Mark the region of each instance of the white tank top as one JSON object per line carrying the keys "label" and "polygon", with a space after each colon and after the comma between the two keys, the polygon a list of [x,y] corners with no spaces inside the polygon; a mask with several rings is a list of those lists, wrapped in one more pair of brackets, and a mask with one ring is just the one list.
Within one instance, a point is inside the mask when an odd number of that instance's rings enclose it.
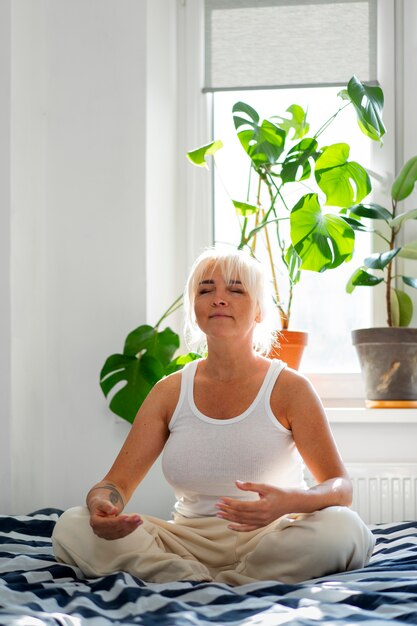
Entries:
{"label": "white tank top", "polygon": [[270,396],[275,383],[285,364],[278,360],[272,360],[260,389],[252,403],[241,415],[228,419],[217,419],[209,417],[200,412],[194,402],[194,377],[199,361],[187,364],[181,372],[181,388],[179,400],[169,424],[170,435],[163,452],[162,467],[165,478],[174,490],[177,501],[175,505],[175,511],[187,517],[215,516],[217,510],[214,505],[221,496],[234,497],[243,500],[254,500],[259,497],[256,493],[239,490],[233,482],[237,480],[264,483],[285,488],[307,488],[303,476],[304,465],[294,442],[291,431],[282,426],[271,411]]}

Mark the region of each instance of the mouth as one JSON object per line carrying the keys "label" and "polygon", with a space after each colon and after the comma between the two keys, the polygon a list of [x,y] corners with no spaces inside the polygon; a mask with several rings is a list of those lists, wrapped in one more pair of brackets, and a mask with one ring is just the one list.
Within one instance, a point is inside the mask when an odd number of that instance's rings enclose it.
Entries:
{"label": "mouth", "polygon": [[232,316],[230,315],[218,313],[211,315],[208,317],[213,318],[231,318]]}

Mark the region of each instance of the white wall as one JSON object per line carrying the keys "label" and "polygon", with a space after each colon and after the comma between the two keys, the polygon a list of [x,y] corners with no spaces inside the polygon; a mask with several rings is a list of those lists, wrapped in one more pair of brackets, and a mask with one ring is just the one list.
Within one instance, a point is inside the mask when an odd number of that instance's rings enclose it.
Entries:
{"label": "white wall", "polygon": [[0,492],[0,510],[10,510],[11,504],[11,470],[10,437],[11,417],[10,413],[11,385],[10,369],[11,349],[10,320],[10,112],[10,1],[0,0],[0,152],[0,295],[0,433],[0,474],[2,478],[2,488]]}
{"label": "white wall", "polygon": [[[147,46],[146,51],[146,124],[147,140],[145,149],[147,176],[146,185],[147,229],[147,318],[150,323],[156,323],[171,304],[182,293],[184,276],[176,270],[184,255],[183,247],[179,244],[181,233],[177,229],[179,218],[176,201],[177,191],[177,164],[181,157],[185,160],[185,156],[179,152],[177,126],[177,89],[178,79],[176,51],[177,42],[176,23],[176,1],[156,0],[148,3],[146,29]],[[168,319],[167,324],[172,325],[172,319]],[[173,262],[167,263],[168,258]]]}
{"label": "white wall", "polygon": [[[0,285],[0,406],[1,426],[0,449],[0,512],[26,512],[46,506],[67,507],[81,502],[87,489],[106,472],[130,427],[111,414],[97,382],[100,369],[107,355],[121,350],[126,333],[142,323],[155,321],[181,290],[193,246],[201,247],[209,242],[210,222],[201,221],[194,209],[209,196],[207,173],[188,166],[184,154],[207,137],[204,97],[195,108],[188,96],[202,59],[185,51],[197,49],[202,29],[185,28],[203,0],[192,0],[186,13],[182,2],[171,0],[0,0]],[[335,423],[335,436],[346,461],[414,460],[415,425],[384,425],[380,427]],[[131,502],[131,508],[162,516],[168,515],[173,498],[157,463]],[[176,102],[180,101],[187,115],[180,116]],[[180,61],[177,66],[176,48],[180,49]]]}
{"label": "white wall", "polygon": [[355,463],[363,464],[374,463],[395,463],[400,465],[404,463],[415,463],[417,459],[416,451],[417,431],[417,410],[407,409],[391,410],[392,416],[390,422],[384,422],[384,418],[377,414],[382,410],[376,409],[362,411],[358,422],[357,411],[344,411],[345,415],[341,418],[336,411],[329,410],[328,412],[334,437],[343,459],[346,464]]}
{"label": "white wall", "polygon": [[[175,143],[175,74],[169,82],[175,55],[175,1],[117,0],[17,0],[2,4],[2,12],[11,11],[9,62],[1,71],[12,75],[11,148],[7,159],[11,170],[12,394],[12,435],[13,512],[25,512],[45,506],[66,507],[81,502],[88,487],[106,472],[130,427],[110,414],[98,384],[99,372],[108,354],[121,351],[126,333],[146,320],[147,309],[160,313],[155,290],[146,292],[149,276],[155,286],[165,266],[175,275],[174,248],[163,231],[163,251],[156,244],[161,222],[172,223],[175,192],[174,157]],[[168,515],[171,498],[162,483],[158,464],[135,498],[142,511]],[[164,290],[164,298],[170,303],[177,291],[177,284]],[[7,129],[7,104],[2,103],[1,118]],[[162,163],[156,160],[165,143],[168,149]],[[166,128],[158,128],[159,116],[167,114]],[[2,286],[7,294],[7,273],[2,272]],[[7,308],[1,330],[7,335]],[[7,46],[7,35],[1,44]]]}

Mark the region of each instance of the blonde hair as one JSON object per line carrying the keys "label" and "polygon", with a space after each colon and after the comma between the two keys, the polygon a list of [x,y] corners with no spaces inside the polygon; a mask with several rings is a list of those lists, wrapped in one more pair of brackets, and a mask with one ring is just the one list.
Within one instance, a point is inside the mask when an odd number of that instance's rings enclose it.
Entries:
{"label": "blonde hair", "polygon": [[184,307],[185,313],[184,336],[189,349],[202,353],[207,349],[206,337],[198,326],[195,316],[194,309],[195,298],[199,284],[209,268],[213,271],[219,267],[226,284],[237,277],[249,295],[259,308],[260,320],[256,325],[254,331],[254,349],[263,354],[268,354],[276,337],[276,322],[274,314],[275,310],[272,294],[269,283],[266,277],[262,264],[245,252],[236,250],[232,251],[221,251],[211,248],[205,251],[196,259],[191,268],[184,292]]}

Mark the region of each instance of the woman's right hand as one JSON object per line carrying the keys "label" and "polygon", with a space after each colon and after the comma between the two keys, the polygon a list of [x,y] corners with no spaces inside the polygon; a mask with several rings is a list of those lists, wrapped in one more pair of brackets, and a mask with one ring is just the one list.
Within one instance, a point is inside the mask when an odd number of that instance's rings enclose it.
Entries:
{"label": "woman's right hand", "polygon": [[119,539],[128,536],[144,522],[138,514],[123,514],[122,512],[137,486],[142,480],[162,451],[169,436],[168,422],[175,409],[180,394],[181,376],[178,371],[158,382],[152,389],[141,406],[130,430],[126,440],[110,470],[103,479],[91,488],[86,497],[86,503],[90,513],[90,524],[93,531],[98,537],[108,540]]}
{"label": "woman's right hand", "polygon": [[118,513],[118,508],[113,505],[108,499],[99,496],[95,496],[89,500],[90,520],[90,524],[93,531],[98,537],[108,540],[113,540],[125,537],[131,533],[143,523],[142,518],[137,514],[128,514]]}

